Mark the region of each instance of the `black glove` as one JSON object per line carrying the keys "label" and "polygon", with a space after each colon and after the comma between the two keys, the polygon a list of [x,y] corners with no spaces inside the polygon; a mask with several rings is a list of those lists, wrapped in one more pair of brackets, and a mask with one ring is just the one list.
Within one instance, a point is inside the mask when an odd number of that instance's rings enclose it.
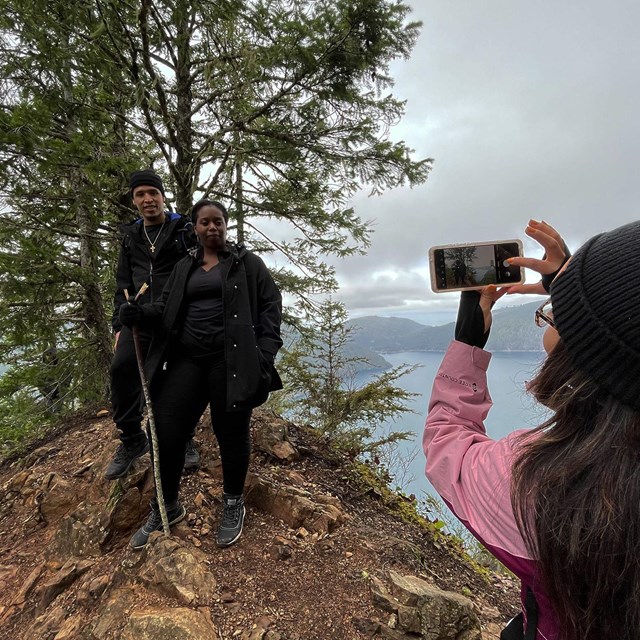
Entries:
{"label": "black glove", "polygon": [[480,292],[476,290],[464,291],[461,294],[455,330],[455,339],[469,345],[484,348],[489,336],[490,331],[484,329],[484,314],[479,304],[481,296]]}
{"label": "black glove", "polygon": [[[562,268],[571,256],[571,252],[563,240],[563,247],[565,256],[562,263],[558,269],[550,274],[546,274],[542,275],[541,280],[543,287],[547,293],[549,293],[551,284]],[[542,257],[543,261],[546,257],[546,252]]]}
{"label": "black glove", "polygon": [[140,306],[132,301],[130,302],[126,302],[121,305],[119,309],[119,320],[122,325],[131,328],[139,323],[143,316],[143,312]]}

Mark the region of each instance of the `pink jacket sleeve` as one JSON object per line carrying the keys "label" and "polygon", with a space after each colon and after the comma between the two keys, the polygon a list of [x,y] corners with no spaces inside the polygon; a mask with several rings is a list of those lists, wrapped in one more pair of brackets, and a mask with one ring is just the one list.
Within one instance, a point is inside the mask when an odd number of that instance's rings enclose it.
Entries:
{"label": "pink jacket sleeve", "polygon": [[538,587],[536,563],[527,549],[515,521],[510,499],[510,473],[515,439],[525,431],[514,432],[506,437],[496,441],[487,436],[484,423],[492,403],[487,386],[486,372],[492,355],[484,350],[453,340],[435,377],[423,439],[423,446],[426,457],[426,475],[434,487],[458,518],[491,553],[523,581],[521,596],[523,602],[527,586],[532,588],[538,604],[538,627],[536,637],[540,640],[555,640],[558,636],[557,625],[547,597]]}
{"label": "pink jacket sleeve", "polygon": [[531,560],[515,522],[510,499],[510,469],[513,457],[512,444],[516,433],[497,441],[487,436],[484,423],[492,403],[487,386],[486,372],[492,355],[481,349],[453,340],[435,377],[423,439],[423,446],[426,457],[426,475],[436,490],[447,503],[458,518],[514,572],[520,560]]}

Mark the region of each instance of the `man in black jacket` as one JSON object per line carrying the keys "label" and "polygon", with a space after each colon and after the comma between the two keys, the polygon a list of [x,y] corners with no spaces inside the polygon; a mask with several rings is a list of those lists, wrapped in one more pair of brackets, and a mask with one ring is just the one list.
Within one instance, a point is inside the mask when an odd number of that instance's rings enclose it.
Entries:
{"label": "man in black jacket", "polygon": [[[141,303],[153,302],[159,299],[163,289],[175,265],[196,242],[190,221],[186,217],[165,211],[164,187],[160,176],[150,169],[133,172],[130,178],[130,191],[132,200],[141,217],[129,224],[124,225],[116,275],[116,286],[112,324],[115,335],[114,356],[111,368],[111,382],[113,419],[120,432],[121,443],[105,472],[105,478],[111,480],[124,476],[135,459],[150,450],[147,437],[141,427],[143,399],[131,329],[122,326],[118,318],[118,311],[122,303],[126,301],[125,290],[133,297],[145,282],[149,288],[140,299]],[[199,456],[190,439],[185,460],[185,470],[199,467]],[[151,332],[141,329],[139,333],[143,354],[147,353],[151,340]]]}

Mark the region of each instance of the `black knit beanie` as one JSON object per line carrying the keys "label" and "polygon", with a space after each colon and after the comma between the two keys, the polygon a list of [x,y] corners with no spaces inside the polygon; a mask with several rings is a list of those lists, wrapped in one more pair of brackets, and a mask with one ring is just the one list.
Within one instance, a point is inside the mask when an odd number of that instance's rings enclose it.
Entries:
{"label": "black knit beanie", "polygon": [[640,411],[640,222],[634,222],[591,238],[575,253],[566,269],[551,285],[552,308],[556,327],[576,366],[622,403]]}
{"label": "black knit beanie", "polygon": [[163,195],[165,194],[164,188],[161,177],[156,172],[151,169],[145,169],[143,170],[135,171],[130,175],[129,186],[131,195],[133,195],[133,190],[139,186],[153,186],[160,190]]}

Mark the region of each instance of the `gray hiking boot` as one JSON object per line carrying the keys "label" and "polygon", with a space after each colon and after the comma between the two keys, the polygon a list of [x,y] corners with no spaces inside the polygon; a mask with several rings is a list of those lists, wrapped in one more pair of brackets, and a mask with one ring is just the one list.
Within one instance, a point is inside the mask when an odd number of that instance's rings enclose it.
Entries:
{"label": "gray hiking boot", "polygon": [[[159,508],[155,499],[150,502],[151,512],[146,523],[130,538],[130,547],[135,550],[140,550],[147,544],[149,537],[154,531],[161,531],[163,527]],[[167,517],[169,525],[173,525],[183,520],[186,514],[186,510],[178,498],[175,502],[166,504]]]}
{"label": "gray hiking boot", "polygon": [[113,480],[122,477],[126,475],[135,459],[143,455],[149,451],[149,443],[145,435],[137,442],[126,445],[122,442],[118,447],[104,474],[104,478],[108,480]]}
{"label": "gray hiking boot", "polygon": [[183,470],[186,471],[190,471],[199,469],[200,465],[200,456],[197,450],[196,451],[194,440],[190,439],[187,444],[187,445]]}
{"label": "gray hiking boot", "polygon": [[242,531],[245,513],[246,513],[242,495],[235,495],[224,494],[223,499],[224,503],[222,520],[217,532],[216,544],[220,547],[227,547],[234,543],[240,538]]}

